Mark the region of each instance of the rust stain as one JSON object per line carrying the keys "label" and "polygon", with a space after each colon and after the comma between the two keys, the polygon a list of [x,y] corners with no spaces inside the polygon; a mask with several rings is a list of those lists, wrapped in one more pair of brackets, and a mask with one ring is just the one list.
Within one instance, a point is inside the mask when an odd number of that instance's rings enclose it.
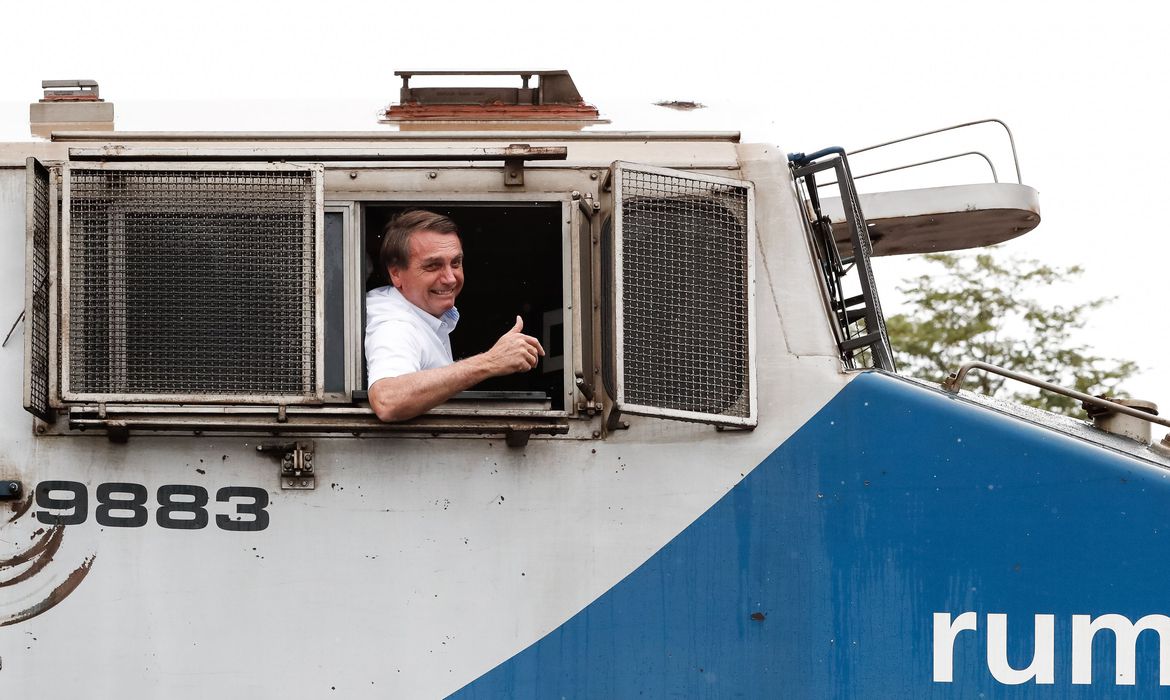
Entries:
{"label": "rust stain", "polygon": [[0,559],[0,570],[6,569],[26,563],[35,558],[47,553],[52,556],[60,546],[65,526],[57,524],[27,549],[8,559]]}
{"label": "rust stain", "polygon": [[[40,574],[41,570],[47,567],[57,553],[57,549],[61,549],[61,536],[55,536],[50,532],[48,539],[49,543],[35,559],[32,565],[17,575],[0,582],[0,588],[5,588],[5,586],[14,585]],[[63,533],[65,527],[57,525]]]}
{"label": "rust stain", "polygon": [[34,494],[30,492],[27,498],[22,502],[14,502],[12,505],[12,509],[13,513],[7,521],[7,523],[12,523],[24,515],[31,507],[33,503]]}
{"label": "rust stain", "polygon": [[87,576],[97,555],[93,554],[84,561],[60,584],[45,599],[40,602],[4,619],[0,619],[0,627],[16,624],[33,618],[53,608],[71,594]]}

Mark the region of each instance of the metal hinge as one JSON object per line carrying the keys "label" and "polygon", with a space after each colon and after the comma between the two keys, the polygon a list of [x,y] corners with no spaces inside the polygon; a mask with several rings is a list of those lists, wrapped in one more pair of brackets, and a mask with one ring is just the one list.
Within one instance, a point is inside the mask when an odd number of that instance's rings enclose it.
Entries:
{"label": "metal hinge", "polygon": [[313,442],[297,442],[257,446],[257,451],[275,457],[279,456],[280,462],[280,478],[281,488],[285,490],[313,490],[316,486],[316,479],[313,463],[314,452],[315,446]]}

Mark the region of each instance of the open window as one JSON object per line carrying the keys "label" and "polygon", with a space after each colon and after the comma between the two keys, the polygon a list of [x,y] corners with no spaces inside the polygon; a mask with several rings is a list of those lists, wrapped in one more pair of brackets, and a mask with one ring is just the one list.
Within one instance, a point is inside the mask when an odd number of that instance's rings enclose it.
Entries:
{"label": "open window", "polygon": [[490,379],[455,397],[447,408],[476,405],[478,411],[496,406],[564,414],[573,386],[567,373],[572,364],[565,361],[572,330],[565,320],[566,298],[568,288],[566,202],[559,200],[512,200],[488,201],[412,201],[368,203],[364,206],[365,292],[390,283],[378,260],[384,228],[392,217],[408,208],[424,208],[450,217],[459,228],[464,252],[465,284],[457,302],[461,318],[451,337],[453,355],[457,359],[486,351],[514,324],[515,316],[522,316],[525,333],[538,338],[547,352],[533,371]]}
{"label": "open window", "polygon": [[603,229],[605,278],[603,289],[606,353],[605,382],[616,411],[732,426],[753,427],[756,423],[754,299],[754,260],[755,246],[754,191],[750,182],[677,170],[616,162],[612,171],[614,213]]}

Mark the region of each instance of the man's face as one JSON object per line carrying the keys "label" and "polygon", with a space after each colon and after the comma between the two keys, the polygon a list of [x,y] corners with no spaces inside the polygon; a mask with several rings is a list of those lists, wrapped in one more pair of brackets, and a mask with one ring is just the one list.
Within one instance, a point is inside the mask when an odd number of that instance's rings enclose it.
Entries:
{"label": "man's face", "polygon": [[434,316],[438,317],[454,306],[456,298],[463,286],[463,253],[458,235],[424,230],[412,233],[409,240],[409,263],[403,267],[391,266],[389,270],[392,282],[410,302]]}

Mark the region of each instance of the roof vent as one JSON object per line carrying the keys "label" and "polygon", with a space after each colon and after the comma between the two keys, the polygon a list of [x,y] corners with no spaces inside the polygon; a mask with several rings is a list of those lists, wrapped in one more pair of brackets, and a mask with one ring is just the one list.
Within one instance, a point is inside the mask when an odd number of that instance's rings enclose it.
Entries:
{"label": "roof vent", "polygon": [[[585,103],[568,72],[564,70],[548,71],[398,71],[394,74],[402,78],[399,104],[389,105],[379,122],[397,124],[400,130],[579,130],[588,125],[610,123],[600,117],[596,107]],[[521,87],[411,87],[411,78],[436,76],[515,76],[520,79]],[[535,86],[530,83],[534,76],[539,80]]]}
{"label": "roof vent", "polygon": [[54,130],[85,130],[112,131],[114,127],[114,105],[99,98],[98,82],[87,79],[41,81],[44,95],[40,101],[30,104],[30,131],[35,136],[48,138]]}
{"label": "roof vent", "polygon": [[[1147,421],[1139,418],[1118,413],[1101,406],[1084,403],[1081,405],[1086,411],[1096,427],[1104,431],[1136,440],[1149,446],[1152,442],[1151,431],[1151,424]],[[1158,415],[1157,405],[1152,402],[1134,399],[1114,399],[1102,396],[1113,402],[1156,416]]]}

